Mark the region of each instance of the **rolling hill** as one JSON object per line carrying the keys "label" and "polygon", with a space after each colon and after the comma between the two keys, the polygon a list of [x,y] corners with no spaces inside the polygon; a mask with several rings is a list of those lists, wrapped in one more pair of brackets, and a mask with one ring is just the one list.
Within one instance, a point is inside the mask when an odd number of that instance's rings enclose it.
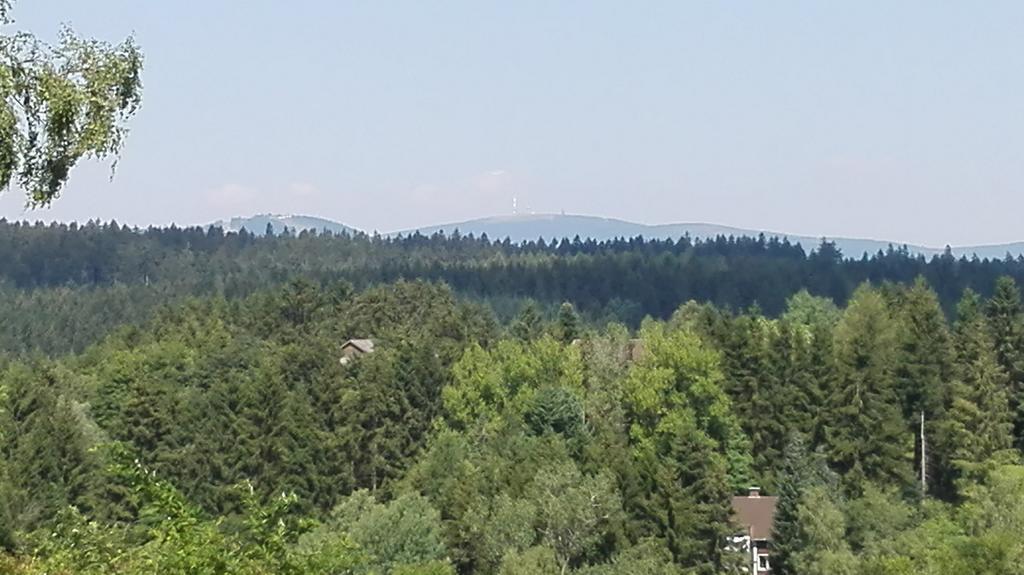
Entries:
{"label": "rolling hill", "polygon": [[[791,243],[799,243],[808,251],[819,245],[823,238],[790,234],[769,230],[750,229],[698,222],[651,225],[604,217],[560,214],[530,214],[526,215],[497,216],[416,228],[392,232],[389,236],[404,236],[418,232],[424,235],[439,233],[449,234],[457,230],[464,235],[472,234],[478,237],[485,234],[492,240],[508,239],[518,242],[543,238],[548,241],[574,238],[604,240],[642,236],[646,238],[675,239],[688,235],[693,238],[712,238],[718,236],[756,236],[763,233],[767,237],[787,238]],[[270,222],[278,233],[286,227],[294,231],[309,230],[356,233],[358,229],[328,219],[310,216],[261,214],[249,217],[238,217],[213,223],[227,231],[238,231],[244,228],[261,236]],[[897,241],[840,237],[828,237],[847,257],[859,257],[865,253],[871,254],[888,249],[890,245],[899,247],[905,245],[910,252],[930,256],[942,253],[944,248],[901,243]],[[1016,243],[952,247],[952,253],[958,257],[962,255],[993,259],[1006,257],[1007,252],[1015,257],[1024,255],[1024,241]]]}
{"label": "rolling hill", "polygon": [[306,230],[327,231],[338,234],[343,233],[356,233],[356,229],[334,221],[318,217],[301,215],[287,215],[261,214],[248,217],[235,217],[228,220],[220,220],[211,225],[221,227],[226,232],[230,231],[237,232],[243,229],[257,235],[263,235],[266,231],[267,225],[271,224],[276,233],[283,232],[286,227],[296,232]]}
{"label": "rolling hill", "polygon": [[[695,238],[710,238],[718,236],[756,236],[762,233],[767,237],[788,238],[791,243],[799,243],[808,251],[820,244],[821,238],[793,235],[775,231],[747,229],[706,223],[681,223],[654,225],[642,224],[609,218],[574,215],[537,214],[492,217],[402,231],[401,235],[417,232],[428,235],[438,232],[450,233],[457,230],[462,234],[486,235],[492,239],[503,239],[507,237],[516,242],[525,240],[573,238],[577,235],[584,239],[606,240],[621,237],[627,238],[641,236],[646,238],[677,239],[686,235]],[[890,244],[899,245],[888,241],[852,238],[830,238],[847,256],[859,256],[865,252],[872,253],[887,249]],[[926,255],[941,253],[940,249],[908,244],[909,251]]]}

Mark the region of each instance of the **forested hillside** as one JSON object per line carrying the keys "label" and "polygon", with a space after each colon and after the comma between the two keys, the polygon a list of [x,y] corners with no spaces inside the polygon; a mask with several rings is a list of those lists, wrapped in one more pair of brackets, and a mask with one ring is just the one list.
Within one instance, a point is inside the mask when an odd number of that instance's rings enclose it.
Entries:
{"label": "forested hillside", "polygon": [[[115,215],[135,221],[210,222],[225,214],[275,210],[332,213],[397,232],[373,235],[321,217],[267,214],[195,227],[130,227],[116,222],[36,223],[0,219],[0,575],[1024,575],[1024,242],[998,243],[1019,234],[1021,163],[1020,67],[1024,5],[863,3],[663,2],[654,5],[548,2],[63,2],[0,0],[0,214],[70,220]],[[695,223],[649,225],[566,213],[565,209],[664,222],[682,217],[745,223],[747,229]],[[961,248],[892,245],[858,235],[959,242]],[[772,229],[847,231],[853,238],[783,237]],[[417,221],[461,221],[414,231]]]}
{"label": "forested hillside", "polygon": [[636,329],[645,315],[666,320],[680,305],[692,299],[737,311],[755,305],[772,318],[784,310],[786,300],[802,288],[843,305],[860,283],[909,282],[922,275],[937,292],[942,309],[950,316],[965,287],[988,296],[998,277],[1006,275],[1024,282],[1024,260],[957,259],[947,254],[926,259],[899,249],[848,260],[830,244],[803,247],[774,239],[721,237],[705,241],[682,238],[677,241],[626,239],[606,242],[580,241],[510,243],[470,237],[418,236],[391,239],[361,235],[320,235],[306,231],[297,236],[284,229],[269,237],[201,228],[136,230],[115,224],[57,225],[0,223],[0,350],[53,353],[79,351],[101,339],[114,326],[126,323],[139,325],[152,318],[158,308],[193,297],[215,296],[235,300],[301,276],[320,285],[344,279],[358,289],[402,279],[422,279],[445,282],[461,296],[488,303],[503,321],[509,319],[530,298],[550,316],[561,301],[571,301],[586,320],[601,324],[615,320]]}
{"label": "forested hillside", "polygon": [[[79,354],[7,354],[0,368],[0,571],[18,573],[148,573],[559,574],[740,573],[745,561],[724,544],[737,527],[731,523],[730,498],[753,483],[780,497],[772,559],[775,572],[786,574],[1017,573],[1024,554],[1024,394],[1024,313],[1019,289],[1012,277],[987,278],[1020,267],[1017,262],[924,261],[893,254],[852,262],[752,239],[704,244],[623,242],[607,246],[513,247],[466,239],[268,238],[172,231],[143,234],[112,228],[26,231],[11,225],[5,238],[30,239],[2,269],[19,298],[62,290],[68,298],[166,287],[183,302],[154,307],[149,319],[116,328]],[[552,315],[529,303],[503,323],[480,297],[501,295],[551,300],[607,275],[605,286],[663,276],[667,300],[689,294],[672,283],[714,263],[720,266],[703,289],[720,296],[680,302],[635,326],[591,321],[568,300]],[[376,350],[342,364],[340,344],[350,338],[373,338]],[[46,262],[44,241],[83,238],[63,245],[76,257]],[[453,285],[391,279],[418,268]],[[103,244],[116,255],[80,273]],[[941,304],[963,285],[973,283],[988,295],[962,289],[948,311]],[[874,274],[906,283],[848,284]],[[152,267],[136,270],[130,254],[147,253]],[[800,290],[802,282],[836,296],[836,301]],[[752,290],[726,292],[729,277]],[[940,296],[918,272],[945,286]],[[44,303],[30,312],[49,322]],[[921,419],[928,452],[921,463]],[[30,274],[13,271],[40,261]],[[638,293],[636,305],[655,305]]]}

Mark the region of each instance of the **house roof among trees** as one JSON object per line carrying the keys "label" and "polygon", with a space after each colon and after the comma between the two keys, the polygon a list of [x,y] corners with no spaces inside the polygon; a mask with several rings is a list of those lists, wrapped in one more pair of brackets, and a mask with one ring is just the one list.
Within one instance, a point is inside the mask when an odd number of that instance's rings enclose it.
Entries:
{"label": "house roof among trees", "polygon": [[374,341],[370,339],[351,339],[342,344],[342,349],[353,347],[359,351],[365,353],[370,353],[374,351]]}
{"label": "house roof among trees", "polygon": [[736,496],[731,499],[735,522],[749,531],[750,536],[756,540],[767,540],[771,538],[778,497],[772,496],[762,496],[752,489],[750,496]]}

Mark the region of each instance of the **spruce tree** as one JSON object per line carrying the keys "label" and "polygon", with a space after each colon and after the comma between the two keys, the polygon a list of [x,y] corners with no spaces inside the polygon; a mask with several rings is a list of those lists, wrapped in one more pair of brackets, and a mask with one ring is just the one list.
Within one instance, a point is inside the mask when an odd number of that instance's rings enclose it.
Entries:
{"label": "spruce tree", "polygon": [[838,480],[834,474],[829,470],[822,454],[809,451],[805,437],[798,433],[794,433],[789,438],[782,459],[782,463],[776,492],[779,497],[773,526],[772,553],[772,569],[781,575],[795,575],[796,571],[793,564],[793,558],[806,544],[802,537],[803,532],[800,523],[800,506],[806,492],[811,488],[822,487],[834,491]]}
{"label": "spruce tree", "polygon": [[279,356],[268,354],[248,385],[239,390],[241,396],[237,399],[236,438],[239,444],[238,449],[233,450],[241,477],[252,480],[258,494],[266,499],[285,491],[294,491],[301,497],[300,504],[307,505],[316,498],[316,446],[315,421],[304,390],[295,389],[282,375]]}
{"label": "spruce tree", "polygon": [[643,483],[643,491],[634,500],[627,499],[627,510],[649,525],[657,526],[657,535],[664,539],[677,564],[699,572],[715,572],[724,556],[722,542],[730,533],[730,499],[731,491],[725,458],[717,452],[715,442],[697,427],[692,413],[679,413],[663,425],[657,438],[637,448],[635,465],[638,478]]}
{"label": "spruce tree", "polygon": [[6,462],[0,457],[0,553],[7,551],[12,551],[16,545],[15,522],[14,508],[13,508],[15,493],[6,476]]}
{"label": "spruce tree", "polygon": [[986,312],[995,347],[996,359],[1006,374],[1010,405],[1014,415],[1014,432],[1018,448],[1024,447],[1024,306],[1021,301],[1021,292],[1012,277],[1004,276],[997,280],[994,293],[986,307]]}
{"label": "spruce tree", "polygon": [[772,338],[772,328],[769,321],[761,315],[744,315],[726,321],[719,346],[723,349],[722,367],[725,375],[724,388],[729,395],[736,418],[746,436],[750,439],[755,473],[759,475],[759,482],[765,483],[764,473],[770,475],[773,451],[772,447],[779,420],[772,397],[777,390],[771,387],[773,383],[770,350]]}
{"label": "spruce tree", "polygon": [[555,338],[564,343],[570,343],[580,337],[580,333],[579,318],[573,305],[568,302],[563,302],[559,309],[555,331]]}
{"label": "spruce tree", "polygon": [[937,417],[945,402],[946,387],[951,378],[952,364],[952,348],[946,320],[936,295],[927,284],[923,277],[918,277],[912,287],[904,290],[899,294],[895,316],[899,333],[899,349],[896,368],[896,376],[905,417],[909,420],[915,420],[923,410],[930,421]]}
{"label": "spruce tree", "polygon": [[1002,463],[1014,463],[1020,456],[1013,449],[1013,419],[1007,395],[1007,376],[997,361],[992,341],[980,311],[980,298],[968,289],[957,309],[958,316],[955,332],[955,368],[956,378],[948,411],[941,434],[940,453],[948,467],[944,476],[948,494],[954,489],[961,494],[969,484],[982,478],[986,469]]}
{"label": "spruce tree", "polygon": [[835,348],[837,371],[836,389],[829,399],[829,412],[824,430],[830,460],[844,479],[844,487],[852,493],[858,493],[866,480],[901,486],[909,484],[912,474],[909,458],[914,441],[902,417],[895,377],[897,333],[886,302],[878,292],[867,285],[857,289],[836,329]]}
{"label": "spruce tree", "polygon": [[97,418],[113,439],[126,443],[138,453],[144,464],[151,466],[161,474],[173,470],[172,455],[176,449],[182,422],[176,420],[179,410],[178,402],[193,376],[190,359],[194,350],[168,337],[166,341],[151,344],[132,351],[112,353],[100,372],[101,383],[95,398]]}
{"label": "spruce tree", "polygon": [[7,462],[7,495],[12,496],[5,510],[18,528],[31,530],[52,519],[58,510],[74,505],[86,512],[94,512],[100,507],[101,468],[96,454],[91,451],[93,443],[86,431],[81,408],[68,399],[52,366],[38,363],[30,367],[21,365],[12,366],[4,376],[6,392],[4,443],[0,447],[0,460]]}
{"label": "spruce tree", "polygon": [[834,327],[824,324],[817,324],[810,327],[810,332],[808,336],[809,347],[805,370],[801,371],[801,377],[807,382],[803,385],[810,403],[809,410],[812,416],[811,426],[808,437],[809,446],[813,450],[825,444],[825,430],[829,415],[828,403],[837,389],[837,369],[835,351]]}
{"label": "spruce tree", "polygon": [[541,311],[536,303],[531,299],[524,306],[510,328],[510,332],[511,336],[523,342],[532,341],[539,338],[544,333],[544,322]]}
{"label": "spruce tree", "polygon": [[396,348],[380,350],[354,364],[345,378],[341,402],[343,422],[342,433],[348,441],[348,458],[355,472],[358,487],[374,490],[387,486],[390,481],[399,478],[426,442],[428,431],[440,408],[440,391],[446,379],[428,342],[399,344]]}
{"label": "spruce tree", "polygon": [[[927,284],[923,277],[918,277],[912,287],[897,290],[894,300],[896,326],[898,333],[898,346],[895,374],[904,418],[909,424],[911,433],[919,438],[915,445],[915,470],[919,470],[921,465],[920,418],[925,418],[925,439],[936,436],[938,422],[942,420],[949,399],[953,368],[952,344],[946,320],[936,295]],[[935,467],[936,459],[928,460],[927,476],[936,475],[941,471]]]}
{"label": "spruce tree", "polygon": [[[788,438],[794,434],[801,434],[808,438],[813,434],[817,424],[821,393],[815,370],[819,366],[811,365],[813,340],[806,327],[787,320],[770,322],[763,320],[758,323],[760,327],[759,345],[750,348],[750,364],[757,367],[757,389],[752,401],[743,406],[741,419],[752,442],[755,466],[761,487],[773,492],[776,488]],[[741,412],[741,405],[736,399],[737,413]]]}
{"label": "spruce tree", "polygon": [[[14,506],[15,492],[9,476],[9,464],[8,459],[9,455],[4,449],[0,448],[0,552],[13,550],[15,545],[15,510]],[[0,446],[5,445],[10,441],[13,431],[13,422],[8,415],[4,378],[0,376]]]}

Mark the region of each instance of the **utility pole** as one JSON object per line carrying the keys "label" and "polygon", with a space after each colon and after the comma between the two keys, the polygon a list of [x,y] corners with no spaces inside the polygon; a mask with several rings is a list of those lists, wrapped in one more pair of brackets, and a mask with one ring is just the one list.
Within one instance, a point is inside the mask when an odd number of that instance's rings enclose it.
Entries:
{"label": "utility pole", "polygon": [[921,450],[920,471],[921,493],[922,497],[927,496],[926,453],[925,420],[925,414],[923,409],[920,414],[920,444]]}

